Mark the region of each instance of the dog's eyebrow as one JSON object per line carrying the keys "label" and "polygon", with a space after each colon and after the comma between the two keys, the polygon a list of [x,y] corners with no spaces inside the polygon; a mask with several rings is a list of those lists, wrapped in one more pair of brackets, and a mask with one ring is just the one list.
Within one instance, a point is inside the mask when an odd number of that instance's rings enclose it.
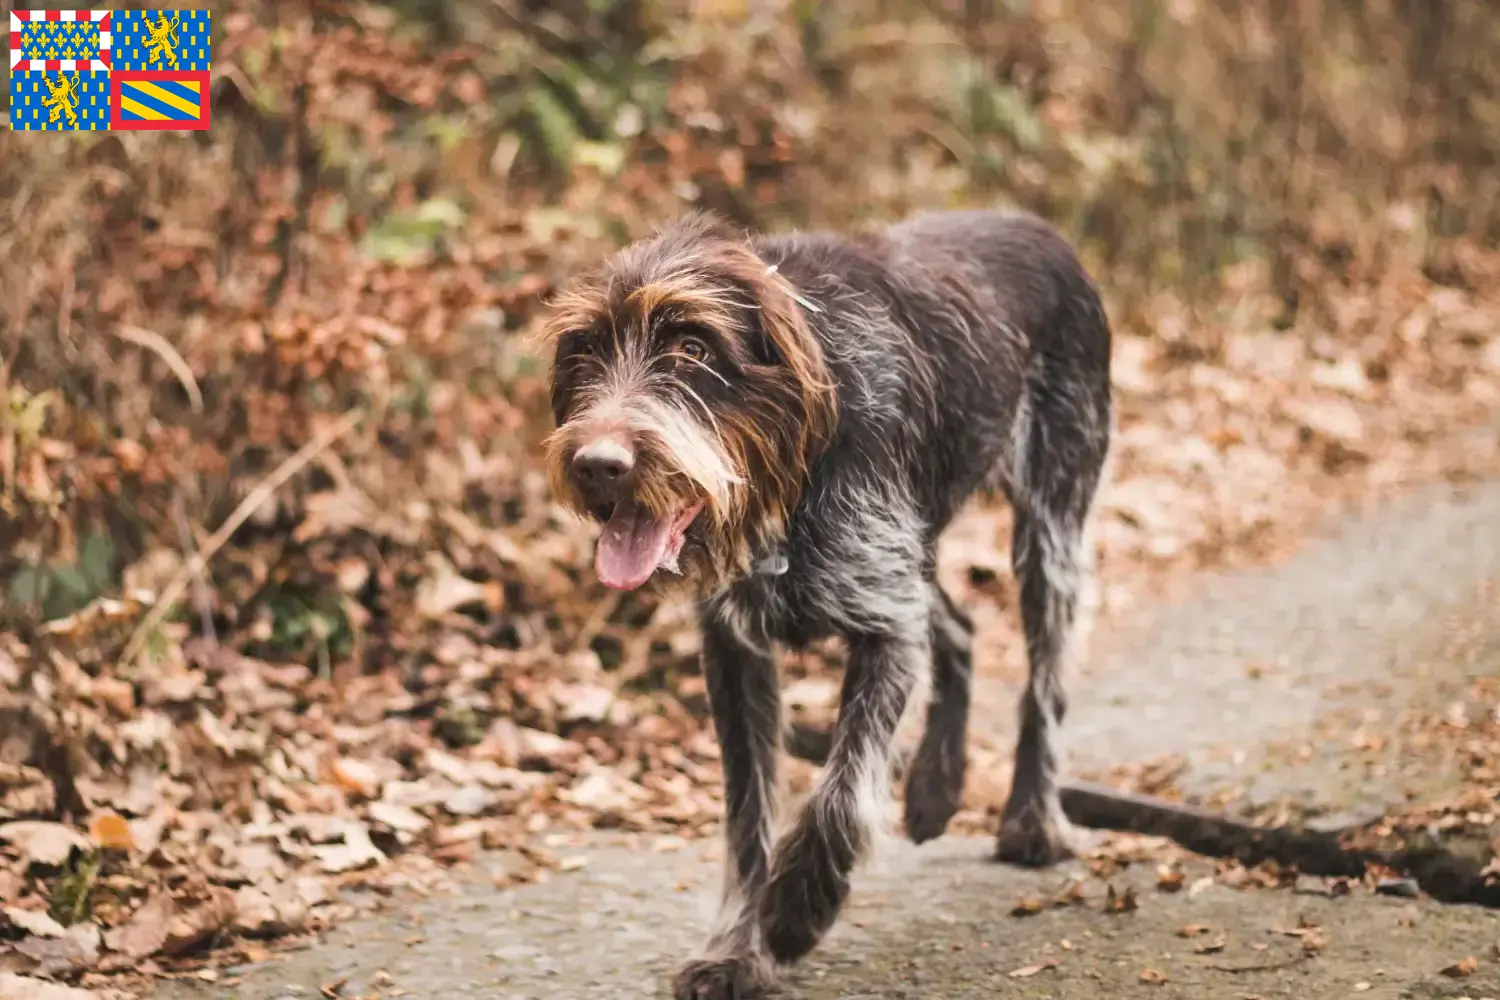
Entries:
{"label": "dog's eyebrow", "polygon": [[780,278],[789,295],[800,305],[814,313],[820,314],[825,310],[800,294],[786,277],[778,273],[778,265],[774,263],[768,266],[765,273]]}

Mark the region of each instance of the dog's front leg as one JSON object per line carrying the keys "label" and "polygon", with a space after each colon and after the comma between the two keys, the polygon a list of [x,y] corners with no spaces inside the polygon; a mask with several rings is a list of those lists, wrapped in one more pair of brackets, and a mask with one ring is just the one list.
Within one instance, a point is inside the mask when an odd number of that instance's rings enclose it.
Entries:
{"label": "dog's front leg", "polygon": [[771,867],[770,881],[761,900],[761,926],[766,948],[779,963],[790,963],[806,955],[833,924],[848,893],[850,872],[868,847],[890,789],[890,744],[916,681],[931,655],[925,618],[919,626],[851,638],[834,743],[822,776],[792,828],[777,845]]}
{"label": "dog's front leg", "polygon": [[674,982],[676,1000],[741,1000],[765,989],[774,979],[773,963],[767,958],[757,920],[759,899],[766,883],[776,804],[776,760],[779,744],[781,717],[777,669],[769,640],[731,605],[704,614],[702,664],[723,764],[726,808],[725,823],[726,851],[723,888],[717,918],[702,956],[681,968]]}

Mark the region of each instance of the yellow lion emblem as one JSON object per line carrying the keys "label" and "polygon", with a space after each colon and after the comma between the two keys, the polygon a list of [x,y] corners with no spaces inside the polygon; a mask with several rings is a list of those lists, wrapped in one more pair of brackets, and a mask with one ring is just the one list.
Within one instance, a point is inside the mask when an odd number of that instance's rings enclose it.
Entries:
{"label": "yellow lion emblem", "polygon": [[43,75],[43,79],[51,95],[41,101],[43,106],[50,108],[49,124],[56,123],[65,116],[69,128],[76,128],[78,124],[78,117],[75,110],[80,101],[81,91],[78,73],[75,71],[70,81],[62,72],[58,73],[58,82],[55,84]]}
{"label": "yellow lion emblem", "polygon": [[178,28],[180,19],[175,15],[169,20],[163,12],[155,23],[147,21],[146,26],[149,37],[147,44],[149,51],[148,61],[153,64],[165,61],[171,67],[176,67],[178,60],[175,50],[179,42]]}

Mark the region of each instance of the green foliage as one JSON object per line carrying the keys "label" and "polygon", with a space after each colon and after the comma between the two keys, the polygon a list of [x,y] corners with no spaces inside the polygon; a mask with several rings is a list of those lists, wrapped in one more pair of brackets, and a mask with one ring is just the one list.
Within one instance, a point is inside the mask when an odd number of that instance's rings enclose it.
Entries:
{"label": "green foliage", "polygon": [[268,645],[276,655],[312,658],[321,667],[326,667],[331,660],[346,656],[355,644],[354,628],[338,595],[322,589],[284,586],[271,595],[268,603],[273,623]]}
{"label": "green foliage", "polygon": [[49,561],[19,564],[9,579],[9,598],[17,610],[49,621],[71,614],[111,589],[117,583],[115,543],[108,534],[92,533],[84,537],[75,562]]}
{"label": "green foliage", "polygon": [[49,902],[49,915],[61,925],[70,926],[90,918],[92,911],[92,898],[102,863],[102,854],[97,851],[81,852],[75,851],[65,865],[53,889]]}
{"label": "green foliage", "polygon": [[361,251],[372,259],[411,265],[432,253],[443,236],[459,228],[464,223],[465,213],[461,206],[449,199],[438,198],[426,201],[413,211],[393,213],[376,222],[366,234],[361,244]]}
{"label": "green foliage", "polygon": [[31,394],[21,385],[11,385],[8,392],[6,412],[0,428],[15,433],[18,446],[22,449],[33,447],[39,442],[51,407],[58,397],[56,392],[49,390]]}

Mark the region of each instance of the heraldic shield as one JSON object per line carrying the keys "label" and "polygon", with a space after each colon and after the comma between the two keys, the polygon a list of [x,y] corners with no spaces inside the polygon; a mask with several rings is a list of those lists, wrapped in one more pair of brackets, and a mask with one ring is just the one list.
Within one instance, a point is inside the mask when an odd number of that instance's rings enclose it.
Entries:
{"label": "heraldic shield", "polygon": [[10,12],[11,128],[24,131],[165,130],[206,130],[210,123],[211,16],[208,10],[30,10]]}

